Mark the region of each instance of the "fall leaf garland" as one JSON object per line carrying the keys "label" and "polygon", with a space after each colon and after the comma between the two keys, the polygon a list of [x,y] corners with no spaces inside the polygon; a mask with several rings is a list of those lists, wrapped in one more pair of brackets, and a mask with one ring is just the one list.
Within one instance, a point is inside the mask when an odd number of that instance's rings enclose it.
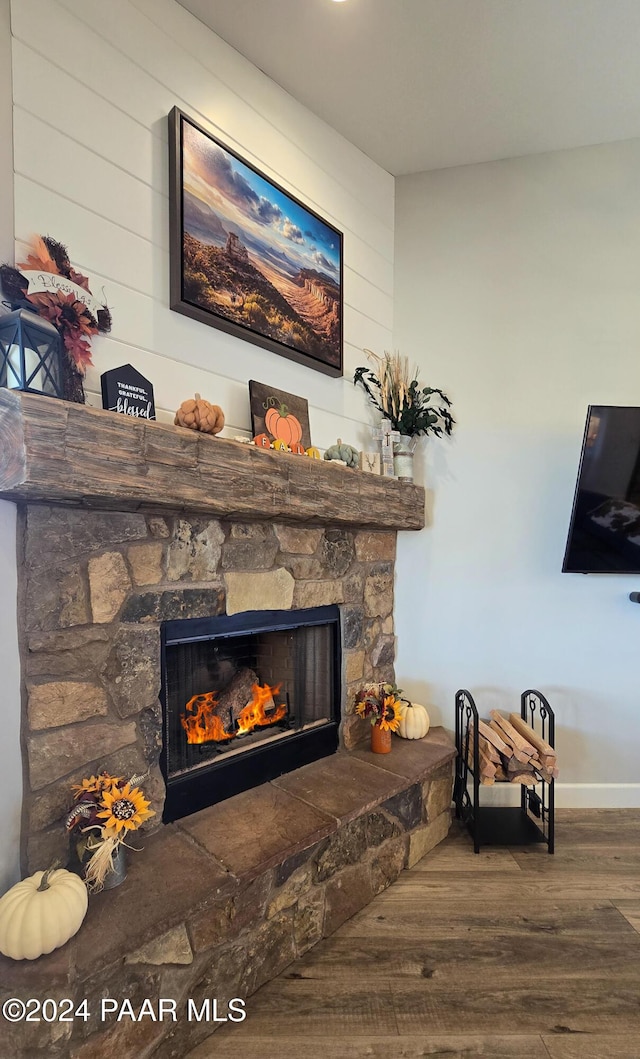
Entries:
{"label": "fall leaf garland", "polygon": [[62,290],[30,291],[28,278],[21,273],[19,269],[61,276],[91,295],[88,278],[74,269],[70,263],[66,246],[49,236],[35,236],[32,241],[25,261],[18,263],[17,269],[5,264],[0,266],[0,280],[4,293],[12,303],[30,303],[36,312],[55,326],[60,334],[71,365],[76,372],[84,376],[88,365],[92,365],[90,339],[96,333],[108,333],[111,328],[111,315],[106,305],[100,307],[94,313],[75,293]]}

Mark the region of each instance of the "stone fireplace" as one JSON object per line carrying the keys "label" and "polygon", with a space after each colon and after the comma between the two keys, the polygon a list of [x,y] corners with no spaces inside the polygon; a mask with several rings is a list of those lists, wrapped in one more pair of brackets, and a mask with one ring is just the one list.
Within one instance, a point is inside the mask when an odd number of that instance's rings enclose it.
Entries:
{"label": "stone fireplace", "polygon": [[[433,727],[424,741],[395,740],[392,754],[377,756],[368,749],[369,726],[353,712],[354,694],[363,681],[394,678],[393,584],[397,530],[423,526],[424,491],[412,485],[296,456],[260,451],[254,447],[31,395],[0,390],[0,495],[19,505],[19,621],[23,678],[22,722],[24,758],[23,868],[29,872],[68,854],[62,822],[70,805],[70,785],[100,768],[119,775],[142,775],[155,812],[123,885],[93,897],[82,929],[66,946],[33,962],[0,958],[0,998],[60,995],[96,1008],[100,996],[128,996],[136,1009],[145,997],[246,998],[364,906],[445,837],[449,828],[455,749],[448,733]],[[178,1059],[217,1026],[181,1017],[175,1025],[150,1022],[10,1025],[7,1046],[16,1058],[93,1059],[97,1055]],[[265,747],[276,755],[257,785],[233,794],[235,778],[222,801],[181,804],[182,785],[192,772],[217,789],[235,758],[260,771]],[[224,735],[219,746],[180,740],[188,727],[199,737],[201,726]]]}
{"label": "stone fireplace", "polygon": [[[62,821],[69,805],[69,785],[102,768],[115,775],[145,775],[144,786],[156,812],[150,830],[218,799],[199,794],[191,804],[180,793],[185,772],[210,768],[211,747],[190,752],[190,766],[169,759],[162,646],[190,625],[196,640],[202,636],[202,622],[228,623],[233,637],[245,615],[254,623],[244,639],[254,652],[269,641],[269,627],[284,616],[333,608],[330,656],[321,665],[333,667],[323,715],[294,720],[293,677],[263,666],[263,684],[284,685],[284,698],[273,702],[285,708],[276,743],[298,745],[286,764],[279,749],[271,766],[262,765],[262,751],[250,749],[259,783],[337,749],[351,750],[368,737],[368,726],[353,714],[353,695],[363,681],[394,679],[393,585],[397,527],[419,528],[423,523],[424,492],[418,487],[300,457],[259,451],[253,447],[44,398],[4,391],[0,395],[0,495],[20,503],[19,618],[24,684],[23,742],[25,754],[23,862],[27,871],[67,855]],[[220,671],[191,684],[181,713],[191,698],[219,692]],[[212,756],[232,761],[237,751],[221,744]],[[293,653],[311,655],[310,631]],[[244,741],[265,746],[265,726]],[[270,651],[282,652],[285,640],[271,637]],[[230,779],[228,792],[235,795],[244,784]],[[246,676],[255,670],[255,659],[242,663]],[[165,813],[166,784],[175,790]],[[316,685],[309,694],[320,702],[323,694]],[[239,725],[227,712],[227,731]],[[201,642],[195,660],[205,665]]]}

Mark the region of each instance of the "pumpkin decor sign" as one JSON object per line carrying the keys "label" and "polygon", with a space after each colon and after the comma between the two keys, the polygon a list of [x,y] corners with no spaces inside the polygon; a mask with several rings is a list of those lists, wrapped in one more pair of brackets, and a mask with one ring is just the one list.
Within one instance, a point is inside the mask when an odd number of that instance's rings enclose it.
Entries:
{"label": "pumpkin decor sign", "polygon": [[249,385],[252,426],[254,441],[258,446],[268,448],[272,447],[304,455],[311,446],[307,400],[252,380]]}

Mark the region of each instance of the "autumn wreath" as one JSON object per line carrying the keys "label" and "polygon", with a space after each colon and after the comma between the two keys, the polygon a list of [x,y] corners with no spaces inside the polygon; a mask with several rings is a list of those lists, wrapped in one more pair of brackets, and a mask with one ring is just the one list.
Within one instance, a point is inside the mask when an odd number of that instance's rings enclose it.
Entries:
{"label": "autumn wreath", "polygon": [[13,267],[6,264],[0,266],[0,284],[12,308],[30,308],[55,326],[60,333],[67,356],[63,360],[64,397],[68,400],[84,403],[83,379],[88,365],[92,365],[90,339],[94,334],[110,332],[111,326],[111,315],[106,305],[100,304],[90,291],[88,278],[73,268],[65,246],[49,236],[37,236],[32,239],[26,260]]}

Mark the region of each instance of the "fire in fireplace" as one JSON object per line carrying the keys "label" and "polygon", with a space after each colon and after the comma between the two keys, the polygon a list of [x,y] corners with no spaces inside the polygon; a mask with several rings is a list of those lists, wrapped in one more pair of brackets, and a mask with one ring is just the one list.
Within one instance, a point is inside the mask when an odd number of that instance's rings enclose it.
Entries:
{"label": "fire in fireplace", "polygon": [[225,727],[220,715],[215,711],[220,705],[220,699],[215,699],[216,691],[193,696],[186,705],[187,714],[180,714],[181,723],[186,733],[187,742],[200,744],[208,741],[223,742],[277,722],[283,719],[288,713],[286,702],[275,706],[274,697],[279,693],[280,685],[272,688],[268,685],[253,684],[251,688],[252,698],[239,712],[235,721],[233,711],[229,710],[230,731]]}
{"label": "fire in fireplace", "polygon": [[340,709],[340,643],[339,610],[336,606],[293,611],[249,612],[232,616],[165,622],[162,632],[163,745],[161,763],[167,787],[164,822],[172,821],[337,750]]}

